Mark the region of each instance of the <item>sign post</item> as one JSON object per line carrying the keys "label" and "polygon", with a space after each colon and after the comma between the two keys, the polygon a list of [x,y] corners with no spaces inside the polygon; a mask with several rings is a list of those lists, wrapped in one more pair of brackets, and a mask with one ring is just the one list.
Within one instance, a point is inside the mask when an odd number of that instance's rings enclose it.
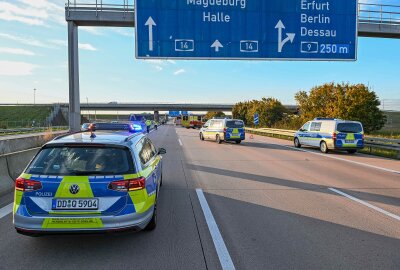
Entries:
{"label": "sign post", "polygon": [[172,58],[181,59],[238,59],[293,60],[303,60],[354,61],[357,56],[357,22],[358,4],[357,0],[210,0],[135,0],[136,32],[136,57],[142,59],[168,59]]}

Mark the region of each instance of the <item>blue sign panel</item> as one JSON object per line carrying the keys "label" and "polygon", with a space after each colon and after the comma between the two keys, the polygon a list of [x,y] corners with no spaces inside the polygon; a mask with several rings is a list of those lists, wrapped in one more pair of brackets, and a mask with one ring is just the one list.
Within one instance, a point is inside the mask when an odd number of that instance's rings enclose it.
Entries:
{"label": "blue sign panel", "polygon": [[180,116],[180,111],[169,111],[169,116],[172,117],[176,117]]}
{"label": "blue sign panel", "polygon": [[181,111],[181,115],[183,115],[187,116],[189,114],[188,111]]}
{"label": "blue sign panel", "polygon": [[254,115],[254,125],[259,125],[259,115],[260,114],[256,113]]}
{"label": "blue sign panel", "polygon": [[144,59],[155,58],[159,59],[168,58],[197,59],[259,59],[282,60],[356,60],[357,52],[357,0],[136,0],[136,57]]}

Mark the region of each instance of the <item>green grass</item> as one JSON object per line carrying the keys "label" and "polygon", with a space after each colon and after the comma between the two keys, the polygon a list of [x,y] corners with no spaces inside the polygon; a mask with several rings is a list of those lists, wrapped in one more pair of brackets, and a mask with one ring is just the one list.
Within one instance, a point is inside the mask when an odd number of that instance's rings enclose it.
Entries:
{"label": "green grass", "polygon": [[31,127],[33,119],[37,124],[43,123],[50,114],[52,110],[52,106],[43,106],[37,105],[39,106],[0,106],[0,128],[8,128]]}

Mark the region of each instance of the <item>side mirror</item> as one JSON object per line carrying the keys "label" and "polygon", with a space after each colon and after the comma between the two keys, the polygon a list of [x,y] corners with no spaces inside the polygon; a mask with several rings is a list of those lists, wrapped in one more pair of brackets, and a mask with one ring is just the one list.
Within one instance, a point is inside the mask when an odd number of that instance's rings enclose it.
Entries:
{"label": "side mirror", "polygon": [[162,148],[159,148],[158,150],[158,154],[161,155],[166,154],[167,153],[166,149]]}

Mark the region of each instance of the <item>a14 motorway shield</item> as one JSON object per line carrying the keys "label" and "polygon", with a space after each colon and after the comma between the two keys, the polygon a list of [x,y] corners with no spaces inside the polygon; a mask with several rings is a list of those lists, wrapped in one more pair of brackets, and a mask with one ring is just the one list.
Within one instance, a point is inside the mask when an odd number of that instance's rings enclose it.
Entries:
{"label": "a14 motorway shield", "polygon": [[356,60],[357,52],[357,0],[216,0],[136,0],[136,58],[143,58],[223,59],[261,59],[284,60]]}

